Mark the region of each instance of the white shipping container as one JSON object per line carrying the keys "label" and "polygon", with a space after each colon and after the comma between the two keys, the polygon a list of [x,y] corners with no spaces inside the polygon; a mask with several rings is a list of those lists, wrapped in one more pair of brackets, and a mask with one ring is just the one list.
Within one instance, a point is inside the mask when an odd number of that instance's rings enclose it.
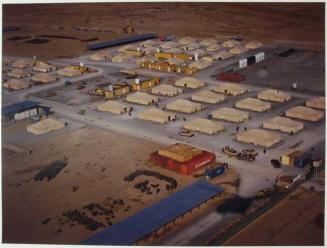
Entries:
{"label": "white shipping container", "polygon": [[263,61],[265,57],[265,53],[263,52],[256,54],[255,57],[256,63]]}
{"label": "white shipping container", "polygon": [[239,68],[243,68],[247,67],[247,59],[241,59],[243,60],[239,60]]}
{"label": "white shipping container", "polygon": [[25,119],[29,117],[29,111],[24,111],[26,112],[16,113],[14,117],[15,117],[15,120],[20,120]]}
{"label": "white shipping container", "polygon": [[37,115],[37,109],[36,108],[29,111],[29,117],[32,116]]}

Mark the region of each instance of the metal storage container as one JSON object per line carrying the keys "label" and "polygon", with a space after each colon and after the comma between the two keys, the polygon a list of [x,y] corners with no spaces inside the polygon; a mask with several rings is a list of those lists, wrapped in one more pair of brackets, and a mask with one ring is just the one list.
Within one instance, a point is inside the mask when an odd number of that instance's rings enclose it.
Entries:
{"label": "metal storage container", "polygon": [[302,168],[311,163],[311,161],[312,155],[309,153],[305,153],[307,154],[304,154],[300,156],[295,158],[294,166],[297,167],[298,167]]}
{"label": "metal storage container", "polygon": [[248,65],[252,65],[252,64],[256,63],[256,57],[255,56],[251,56],[247,58],[247,63]]}
{"label": "metal storage container", "polygon": [[243,74],[232,72],[226,72],[218,74],[217,78],[218,80],[227,81],[236,82],[240,82],[245,80],[245,76]]}

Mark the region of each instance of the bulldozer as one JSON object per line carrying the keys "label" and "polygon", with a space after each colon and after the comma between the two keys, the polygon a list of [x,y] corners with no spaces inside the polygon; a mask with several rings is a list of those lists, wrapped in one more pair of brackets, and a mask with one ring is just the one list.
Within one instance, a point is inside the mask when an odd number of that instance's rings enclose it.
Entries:
{"label": "bulldozer", "polygon": [[134,33],[134,29],[133,25],[131,21],[129,21],[125,27],[124,26],[123,32],[126,33],[130,34]]}

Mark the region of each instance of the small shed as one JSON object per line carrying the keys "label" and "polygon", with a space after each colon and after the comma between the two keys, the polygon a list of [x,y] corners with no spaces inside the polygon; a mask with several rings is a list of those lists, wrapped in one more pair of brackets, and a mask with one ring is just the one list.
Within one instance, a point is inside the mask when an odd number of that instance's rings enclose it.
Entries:
{"label": "small shed", "polygon": [[325,109],[325,97],[323,97],[319,96],[319,97],[314,98],[306,101],[305,105],[308,107],[320,109]]}
{"label": "small shed", "polygon": [[109,112],[115,114],[119,114],[119,115],[124,113],[127,112],[131,111],[131,107],[119,102],[115,101],[112,101],[110,100],[103,103],[97,105],[97,110],[101,112]]}
{"label": "small shed", "polygon": [[150,93],[165,96],[177,96],[175,95],[183,94],[183,90],[179,88],[175,87],[171,85],[166,84],[162,84],[152,88],[152,92]]}
{"label": "small shed", "polygon": [[277,116],[265,121],[262,124],[264,128],[275,130],[279,130],[283,132],[290,133],[295,133],[303,129],[303,123],[298,121],[295,121],[289,118],[278,116]]}
{"label": "small shed", "polygon": [[304,120],[309,121],[318,121],[324,117],[324,112],[310,108],[311,107],[300,106],[296,106],[285,111],[285,115],[288,117]]}
{"label": "small shed", "polygon": [[171,110],[186,113],[193,113],[201,110],[205,107],[201,104],[197,103],[187,100],[182,99],[178,99],[167,104],[166,108],[169,110]]}
{"label": "small shed", "polygon": [[196,41],[193,37],[187,36],[184,37],[177,42],[180,44],[185,45],[190,43],[194,43]]}
{"label": "small shed", "polygon": [[66,68],[59,69],[57,72],[58,75],[66,77],[72,77],[81,75],[83,73],[80,70],[74,69],[70,67],[64,67]]}
{"label": "small shed", "polygon": [[11,79],[9,80],[4,83],[3,82],[3,87],[5,88],[14,90],[18,90],[30,87],[31,85],[30,83],[20,80],[15,79]]}
{"label": "small shed", "polygon": [[159,101],[159,98],[155,96],[142,92],[135,92],[137,93],[130,94],[126,97],[126,101],[129,102],[138,104],[143,105],[148,105],[156,103]]}
{"label": "small shed", "polygon": [[229,95],[233,95],[234,96],[243,94],[247,92],[248,91],[246,87],[240,85],[240,84],[224,82],[220,82],[213,90],[218,93],[224,93]]}
{"label": "small shed", "polygon": [[206,49],[206,51],[211,52],[215,52],[221,49],[223,47],[221,45],[217,44],[211,44],[213,45],[209,45]]}
{"label": "small shed", "polygon": [[200,45],[205,46],[209,46],[217,44],[217,40],[213,38],[207,38],[203,39],[200,43]]}
{"label": "small shed", "polygon": [[283,92],[279,90],[273,89],[268,89],[258,93],[257,98],[263,100],[278,102],[283,102],[291,100],[291,95],[287,93]]}
{"label": "small shed", "polygon": [[245,53],[249,50],[243,46],[236,46],[238,47],[231,48],[229,52],[232,54],[236,54],[237,55]]}
{"label": "small shed", "polygon": [[183,125],[183,128],[194,131],[198,132],[212,135],[220,131],[224,130],[224,125],[220,123],[210,120],[202,118],[197,118],[187,122]]}
{"label": "small shed", "polygon": [[152,108],[148,109],[139,113],[138,116],[139,119],[150,121],[163,124],[167,123],[167,122],[175,119],[176,117],[176,115],[175,114],[170,112],[164,111],[158,108]]}
{"label": "small shed", "polygon": [[238,41],[232,39],[230,40],[225,41],[222,45],[223,45],[223,47],[229,48],[233,48],[241,45],[242,44]]}
{"label": "small shed", "polygon": [[213,59],[219,60],[223,60],[233,57],[234,55],[227,51],[223,51],[225,50],[217,52],[212,55]]}
{"label": "small shed", "polygon": [[12,67],[16,68],[23,69],[27,67],[31,67],[33,65],[32,61],[22,60],[18,60],[12,63]]}
{"label": "small shed", "polygon": [[32,81],[36,82],[45,83],[43,84],[51,83],[57,80],[58,79],[54,76],[46,73],[38,73],[34,75],[33,75],[31,79],[32,79]]}
{"label": "small shed", "polygon": [[194,78],[189,77],[185,77],[180,79],[175,82],[175,86],[182,87],[190,88],[195,89],[197,89],[205,86],[205,84],[204,82]]}
{"label": "small shed", "polygon": [[244,121],[249,119],[249,114],[246,112],[238,110],[234,108],[226,107],[222,107],[212,112],[212,118],[216,119],[223,120],[231,122],[238,123],[244,122]]}
{"label": "small shed", "polygon": [[212,62],[209,61],[205,59],[200,59],[190,64],[189,67],[197,68],[199,70],[204,69],[212,65]]}
{"label": "small shed", "polygon": [[202,102],[206,103],[210,103],[215,104],[221,102],[225,100],[225,96],[222,94],[218,94],[211,91],[206,90],[202,90],[202,91],[197,92],[191,96],[191,99],[194,101]]}
{"label": "small shed", "polygon": [[28,125],[27,127],[27,131],[36,135],[42,135],[56,130],[61,129],[65,127],[65,123],[62,121],[55,119],[51,118],[47,118],[36,123]]}
{"label": "small shed", "polygon": [[269,110],[271,107],[271,103],[260,100],[255,98],[249,98],[251,97],[247,98],[237,101],[235,104],[236,107],[241,109],[245,109],[257,112],[263,112]]}
{"label": "small shed", "polygon": [[243,132],[239,132],[236,137],[237,142],[238,141],[247,143],[261,146],[266,147],[271,147],[275,144],[279,143],[281,141],[281,137],[278,134],[264,130],[260,129],[252,129]]}
{"label": "small shed", "polygon": [[7,77],[20,78],[25,78],[31,76],[31,73],[27,71],[25,71],[21,69],[14,69],[11,71],[9,71],[7,75],[9,76]]}
{"label": "small shed", "polygon": [[245,46],[247,49],[255,49],[260,48],[264,45],[260,42],[255,40],[253,41],[248,42]]}

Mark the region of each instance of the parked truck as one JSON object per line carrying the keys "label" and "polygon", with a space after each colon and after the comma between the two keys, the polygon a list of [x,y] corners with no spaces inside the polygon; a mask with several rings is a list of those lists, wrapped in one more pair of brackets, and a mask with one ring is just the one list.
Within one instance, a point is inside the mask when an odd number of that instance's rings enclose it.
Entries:
{"label": "parked truck", "polygon": [[228,164],[226,163],[218,163],[216,164],[207,166],[205,170],[205,176],[207,180],[209,180],[218,176],[222,174],[226,173],[228,166]]}

